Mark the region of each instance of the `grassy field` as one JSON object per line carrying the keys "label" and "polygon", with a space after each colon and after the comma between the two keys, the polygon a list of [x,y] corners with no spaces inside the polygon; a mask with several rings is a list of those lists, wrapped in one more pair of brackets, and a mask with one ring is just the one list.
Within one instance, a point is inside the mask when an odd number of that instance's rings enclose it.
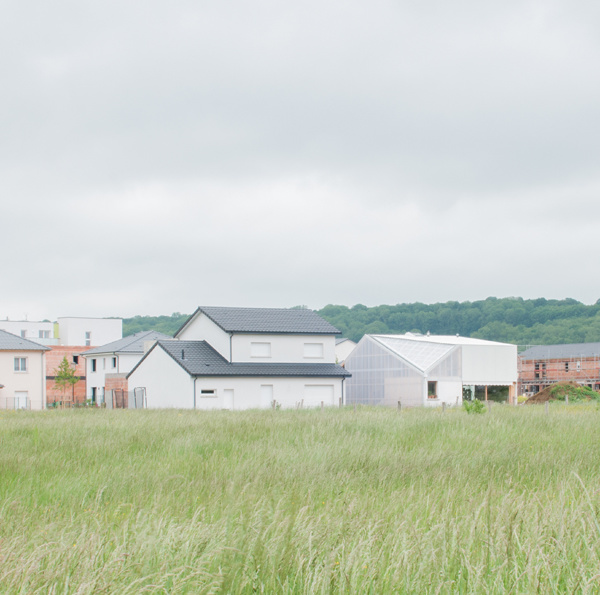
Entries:
{"label": "grassy field", "polygon": [[468,415],[463,410],[412,410],[400,412],[381,409],[247,412],[97,411],[0,412],[0,593],[8,593],[418,593],[600,593],[600,410],[597,406],[551,404],[547,416],[543,406],[512,408],[496,404],[490,414]]}

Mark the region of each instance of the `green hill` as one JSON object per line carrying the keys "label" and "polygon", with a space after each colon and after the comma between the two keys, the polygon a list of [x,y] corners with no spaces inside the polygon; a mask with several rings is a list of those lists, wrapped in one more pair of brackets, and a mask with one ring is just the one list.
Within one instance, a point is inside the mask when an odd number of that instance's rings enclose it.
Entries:
{"label": "green hill", "polygon": [[[437,334],[455,334],[518,344],[542,344],[600,342],[600,300],[592,305],[586,305],[573,299],[556,300],[490,297],[484,300],[469,302],[449,302],[432,304],[414,303],[369,307],[359,304],[351,307],[340,305],[328,305],[317,312],[342,331],[342,335],[358,342],[365,333],[385,333],[396,334],[410,331]],[[183,323],[188,315],[174,312],[171,316],[137,316],[124,320],[124,336],[138,331],[154,329],[172,335]]]}

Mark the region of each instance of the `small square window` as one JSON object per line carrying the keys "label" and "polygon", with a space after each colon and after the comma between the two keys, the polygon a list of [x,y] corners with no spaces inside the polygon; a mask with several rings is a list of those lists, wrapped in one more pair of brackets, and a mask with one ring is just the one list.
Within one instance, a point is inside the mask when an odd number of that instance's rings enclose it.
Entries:
{"label": "small square window", "polygon": [[26,338],[27,333],[26,330],[21,330],[20,334],[21,338]]}
{"label": "small square window", "polygon": [[17,372],[27,372],[27,358],[18,357],[14,357],[14,371]]}
{"label": "small square window", "polygon": [[200,391],[200,395],[202,398],[206,398],[217,397],[217,394],[216,389],[203,389]]}
{"label": "small square window", "polygon": [[73,362],[76,366],[79,362],[79,356],[77,355],[73,355]]}

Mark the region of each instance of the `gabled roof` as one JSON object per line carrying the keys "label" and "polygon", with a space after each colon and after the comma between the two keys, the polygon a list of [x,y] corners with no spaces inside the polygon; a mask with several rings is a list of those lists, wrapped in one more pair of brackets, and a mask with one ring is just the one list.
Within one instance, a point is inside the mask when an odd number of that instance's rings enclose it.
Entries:
{"label": "gabled roof", "polygon": [[396,354],[410,363],[415,367],[424,372],[431,368],[431,367],[455,349],[456,345],[434,341],[433,342],[415,341],[408,339],[403,336],[377,335],[368,335],[374,340],[383,345]]}
{"label": "gabled roof", "polygon": [[600,356],[600,343],[583,343],[533,346],[518,355],[524,359],[543,359],[580,358]]}
{"label": "gabled roof", "polygon": [[0,350],[5,351],[49,351],[50,348],[13,334],[6,331],[0,330]]}
{"label": "gabled roof", "polygon": [[[154,348],[161,348],[189,374],[194,377],[217,376],[255,377],[259,376],[270,377],[347,377],[352,375],[338,364],[308,363],[231,363],[223,357],[205,341],[184,341],[174,340],[159,341]],[[149,354],[149,353],[136,365],[128,375],[128,378]]]}
{"label": "gabled roof", "polygon": [[336,338],[335,341],[336,346],[344,342],[349,341],[354,344],[356,343],[348,338],[343,337],[341,338]]}
{"label": "gabled roof", "polygon": [[167,339],[172,339],[169,336],[157,331],[150,330],[136,333],[104,345],[82,352],[83,357],[87,357],[91,355],[119,353],[144,353],[144,344],[149,341]]}
{"label": "gabled roof", "polygon": [[173,336],[177,337],[190,322],[201,312],[226,332],[234,333],[271,334],[337,334],[341,332],[310,309],[259,308],[204,307],[203,307],[199,307]]}

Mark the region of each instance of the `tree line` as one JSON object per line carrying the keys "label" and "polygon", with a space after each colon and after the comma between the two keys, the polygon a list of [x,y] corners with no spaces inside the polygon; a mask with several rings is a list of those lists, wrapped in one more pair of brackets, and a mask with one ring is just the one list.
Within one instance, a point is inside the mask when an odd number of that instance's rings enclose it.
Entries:
{"label": "tree line", "polygon": [[[484,300],[469,302],[452,301],[434,304],[410,303],[370,307],[360,304],[350,307],[342,305],[328,305],[316,312],[339,329],[344,337],[357,341],[365,334],[401,334],[407,332],[428,333],[442,335],[459,335],[524,345],[569,343],[600,342],[600,299],[594,305],[586,305],[574,299],[555,300],[542,298],[527,300],[519,297],[501,298],[490,297]],[[181,313],[174,313],[170,316],[137,316],[124,320],[124,335],[151,329],[173,335],[189,316]]]}

